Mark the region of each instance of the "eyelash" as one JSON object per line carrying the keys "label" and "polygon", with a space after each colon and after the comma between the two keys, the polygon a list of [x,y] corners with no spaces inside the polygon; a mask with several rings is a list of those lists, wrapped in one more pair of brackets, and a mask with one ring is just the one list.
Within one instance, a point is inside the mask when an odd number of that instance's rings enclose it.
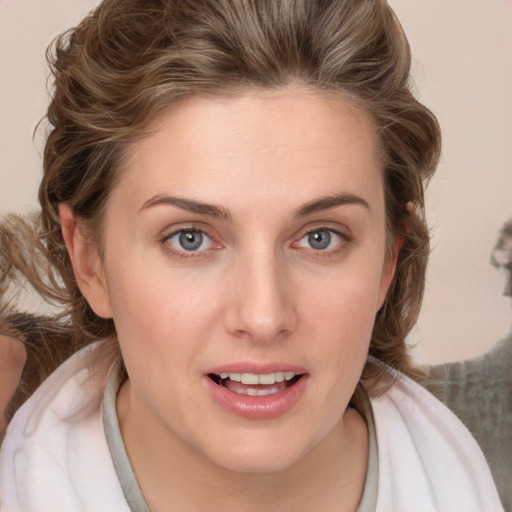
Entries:
{"label": "eyelash", "polygon": [[[167,252],[180,259],[185,260],[193,258],[195,259],[209,256],[212,252],[221,248],[221,244],[219,243],[203,229],[195,227],[183,227],[173,231],[161,238],[160,243]],[[307,256],[317,258],[334,258],[342,252],[347,249],[352,242],[352,237],[344,233],[327,226],[320,226],[309,230],[302,234],[299,239],[291,244],[291,248],[301,248],[298,244],[307,237],[314,233],[327,232],[334,235],[340,239],[336,247],[332,248],[318,249],[312,247],[301,247],[307,250]],[[186,251],[186,249],[176,249],[171,245],[170,240],[175,237],[187,233],[199,234],[205,237],[209,240],[210,245],[207,249]]]}
{"label": "eyelash", "polygon": [[[165,235],[160,241],[160,243],[167,252],[180,259],[185,260],[193,258],[195,259],[208,256],[212,252],[220,248],[220,244],[217,243],[213,237],[212,237],[203,229],[195,227],[181,227],[183,228],[177,229],[170,233]],[[181,249],[174,248],[169,241],[174,237],[183,234],[199,234],[207,238],[210,242],[210,247],[203,250],[194,250],[188,251],[185,249]],[[218,247],[212,247],[216,245]],[[204,239],[201,244],[202,246]]]}
{"label": "eyelash", "polygon": [[352,236],[327,226],[318,226],[306,231],[298,240],[298,242],[294,242],[291,246],[296,245],[307,237],[314,233],[327,232],[334,235],[340,239],[334,248],[317,249],[309,247],[306,255],[309,257],[320,258],[328,258],[326,259],[334,258],[344,251],[349,248],[353,241]]}

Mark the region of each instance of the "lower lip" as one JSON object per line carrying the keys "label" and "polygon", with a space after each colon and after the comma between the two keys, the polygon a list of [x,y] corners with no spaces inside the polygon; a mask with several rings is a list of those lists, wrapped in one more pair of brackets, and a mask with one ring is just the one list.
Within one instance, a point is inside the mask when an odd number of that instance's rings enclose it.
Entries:
{"label": "lower lip", "polygon": [[288,411],[297,403],[304,393],[308,380],[307,375],[303,375],[297,382],[284,390],[274,394],[263,396],[251,396],[239,394],[213,382],[206,374],[204,378],[209,391],[215,401],[226,410],[239,416],[251,419],[269,419],[276,418],[284,414]]}

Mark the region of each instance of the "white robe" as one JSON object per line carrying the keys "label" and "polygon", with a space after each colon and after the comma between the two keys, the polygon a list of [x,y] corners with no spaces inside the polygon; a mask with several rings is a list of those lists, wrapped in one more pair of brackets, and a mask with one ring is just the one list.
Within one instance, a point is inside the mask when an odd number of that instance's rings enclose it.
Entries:
{"label": "white robe", "polygon": [[[76,354],[49,377],[15,415],[8,429],[0,455],[0,507],[2,512],[99,512],[129,512],[128,507],[115,471],[104,432],[102,398],[109,371],[92,378],[86,364],[90,347]],[[377,512],[498,512],[503,510],[484,455],[467,429],[449,410],[420,386],[401,374],[387,369],[397,380],[385,394],[371,400],[377,439],[379,470]]]}

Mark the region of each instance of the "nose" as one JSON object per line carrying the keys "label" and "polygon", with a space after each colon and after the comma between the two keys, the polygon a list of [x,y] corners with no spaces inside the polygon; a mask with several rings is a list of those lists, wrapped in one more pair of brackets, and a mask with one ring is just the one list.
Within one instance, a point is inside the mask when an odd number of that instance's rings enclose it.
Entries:
{"label": "nose", "polygon": [[279,261],[273,250],[265,254],[260,253],[239,259],[229,279],[228,304],[225,314],[226,329],[233,335],[247,339],[257,343],[270,343],[282,338],[294,331],[297,324],[297,316],[293,296],[291,282],[285,263]]}

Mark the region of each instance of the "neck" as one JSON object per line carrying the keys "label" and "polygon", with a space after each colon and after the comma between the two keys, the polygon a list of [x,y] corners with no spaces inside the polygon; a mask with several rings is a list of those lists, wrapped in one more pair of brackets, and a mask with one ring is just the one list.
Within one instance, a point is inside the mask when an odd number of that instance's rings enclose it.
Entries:
{"label": "neck", "polygon": [[167,510],[170,502],[176,510],[198,511],[209,510],[227,512],[243,510],[253,512],[282,509],[297,512],[308,512],[312,510],[337,511],[356,511],[363,490],[367,466],[368,442],[366,426],[361,416],[354,410],[349,410],[338,424],[320,442],[298,461],[286,469],[270,472],[236,472],[219,466],[182,440],[163,432],[148,432],[148,425],[130,399],[129,383],[123,386],[118,397],[118,413],[121,432],[132,467],[144,497],[152,511]]}

